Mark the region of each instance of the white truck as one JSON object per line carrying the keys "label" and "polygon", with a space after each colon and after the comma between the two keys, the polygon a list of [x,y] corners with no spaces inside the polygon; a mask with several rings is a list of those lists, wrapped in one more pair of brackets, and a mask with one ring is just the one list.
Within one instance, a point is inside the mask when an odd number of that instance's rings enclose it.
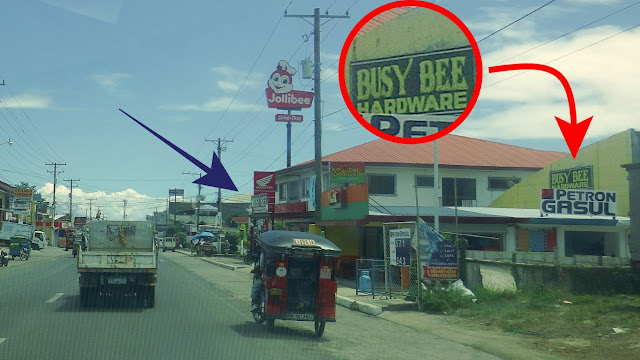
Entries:
{"label": "white truck", "polygon": [[79,275],[80,297],[80,306],[87,306],[100,298],[123,296],[136,297],[140,305],[151,308],[155,307],[155,293],[158,251],[155,244],[152,223],[144,221],[94,221],[89,224],[89,239],[86,250],[79,249],[77,263]]}
{"label": "white truck", "polygon": [[2,221],[2,226],[0,229],[0,244],[4,244],[5,246],[9,246],[10,241],[11,237],[16,236],[23,236],[28,239],[33,239],[35,228],[33,225],[24,224],[20,224],[12,222],[6,221]]}
{"label": "white truck", "polygon": [[48,244],[48,238],[46,234],[42,231],[34,231],[34,235],[32,239],[31,245],[32,249],[36,250],[40,250],[45,248]]}
{"label": "white truck", "polygon": [[163,243],[163,252],[170,250],[173,252],[175,252],[176,243],[174,238],[172,237],[164,237],[162,241]]}

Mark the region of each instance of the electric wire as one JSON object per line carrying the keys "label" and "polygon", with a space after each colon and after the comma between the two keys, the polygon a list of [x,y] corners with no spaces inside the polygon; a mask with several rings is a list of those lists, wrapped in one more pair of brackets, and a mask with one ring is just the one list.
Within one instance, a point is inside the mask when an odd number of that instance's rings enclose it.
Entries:
{"label": "electric wire", "polygon": [[481,42],[494,35],[514,24],[534,13],[543,8],[554,2],[556,0],[552,0],[521,17],[508,24],[481,39],[481,40],[477,41],[478,45]]}

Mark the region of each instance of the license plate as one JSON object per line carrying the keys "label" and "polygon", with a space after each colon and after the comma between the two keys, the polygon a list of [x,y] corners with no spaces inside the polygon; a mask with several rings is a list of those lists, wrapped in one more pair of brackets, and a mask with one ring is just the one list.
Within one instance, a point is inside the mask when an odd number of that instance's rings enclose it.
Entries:
{"label": "license plate", "polygon": [[312,314],[290,314],[290,319],[295,320],[314,320],[314,315]]}
{"label": "license plate", "polygon": [[118,285],[127,283],[127,281],[126,277],[110,277],[112,278],[108,278],[107,283],[110,284],[116,284]]}

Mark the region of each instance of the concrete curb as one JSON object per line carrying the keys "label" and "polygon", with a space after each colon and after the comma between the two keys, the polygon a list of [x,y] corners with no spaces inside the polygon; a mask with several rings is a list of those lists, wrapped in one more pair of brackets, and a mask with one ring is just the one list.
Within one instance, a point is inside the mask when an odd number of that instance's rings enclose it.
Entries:
{"label": "concrete curb", "polygon": [[[240,267],[220,262],[219,262],[209,258],[200,258],[201,260],[224,268],[230,270],[235,271],[235,270]],[[176,250],[176,252],[189,256],[196,258],[190,254],[192,253],[183,250]]]}
{"label": "concrete curb", "polygon": [[350,299],[350,298],[339,295],[336,294],[336,304],[343,307],[353,310],[361,312],[374,316],[380,315],[383,311],[381,307],[363,302]]}
{"label": "concrete curb", "polygon": [[220,262],[207,258],[201,258],[201,260],[230,270],[235,271],[237,267],[232,265],[227,264]]}

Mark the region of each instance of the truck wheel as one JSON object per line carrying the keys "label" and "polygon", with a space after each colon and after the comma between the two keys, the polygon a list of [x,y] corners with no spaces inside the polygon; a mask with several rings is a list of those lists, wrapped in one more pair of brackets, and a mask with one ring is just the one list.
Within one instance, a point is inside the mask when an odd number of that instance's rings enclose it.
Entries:
{"label": "truck wheel", "polygon": [[154,308],[155,306],[155,287],[151,286],[149,286],[144,293],[145,293],[146,306],[149,308]]}
{"label": "truck wheel", "polygon": [[90,289],[84,287],[80,287],[80,303],[81,307],[88,307],[90,303],[92,292]]}
{"label": "truck wheel", "polygon": [[38,245],[37,244],[33,244],[31,245],[33,250],[38,250],[40,249]]}

